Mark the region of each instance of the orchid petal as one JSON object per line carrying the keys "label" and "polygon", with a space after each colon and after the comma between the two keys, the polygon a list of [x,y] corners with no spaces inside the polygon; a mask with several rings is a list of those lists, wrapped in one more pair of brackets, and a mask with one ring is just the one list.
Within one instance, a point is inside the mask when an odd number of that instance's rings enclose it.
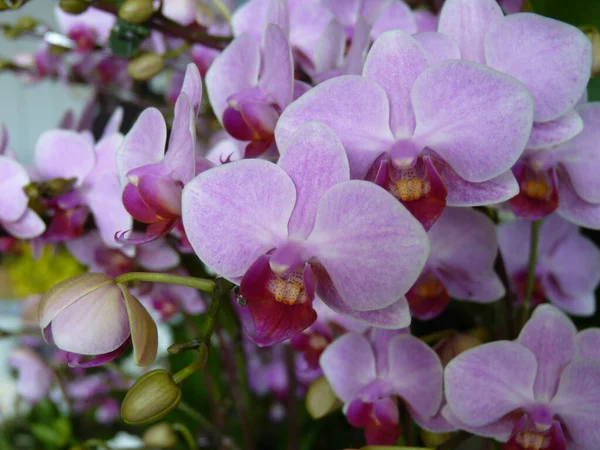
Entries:
{"label": "orchid petal", "polygon": [[136,261],[145,269],[151,271],[163,271],[175,268],[180,263],[180,256],[178,252],[169,245],[167,243],[164,239],[160,239],[143,244],[137,247]]}
{"label": "orchid petal", "polygon": [[294,183],[296,190],[296,203],[288,227],[290,235],[305,238],[309,235],[313,228],[320,199],[329,188],[338,183],[349,180],[349,170],[347,157],[341,142],[330,128],[320,123],[312,122],[303,126],[293,135],[285,153],[280,158],[278,165],[285,170]]}
{"label": "orchid petal", "polygon": [[513,76],[522,82],[532,94],[535,104],[535,112],[534,117],[536,121],[548,121],[556,119],[573,108],[585,90],[591,73],[592,54],[591,43],[584,33],[573,26],[553,19],[530,13],[518,13],[506,17],[491,25],[485,41],[485,53],[487,64],[491,67]]}
{"label": "orchid petal", "polygon": [[448,406],[457,418],[474,427],[488,425],[500,419],[505,415],[533,401],[533,389],[537,367],[535,356],[526,348],[515,342],[497,341],[470,349],[450,361],[445,370],[445,390]]}
{"label": "orchid petal", "polygon": [[560,172],[558,174],[559,183],[560,203],[556,212],[565,219],[573,223],[586,228],[595,229],[600,229],[600,204],[590,203],[582,199],[575,190],[567,174]]}
{"label": "orchid petal", "polygon": [[164,164],[168,166],[172,171],[173,178],[181,181],[184,185],[192,179],[196,175],[195,170],[195,155],[196,135],[194,115],[194,111],[186,94],[182,93],[178,98],[175,107],[175,112],[173,124],[169,141],[168,150],[164,157]]}
{"label": "orchid petal", "polygon": [[344,28],[341,23],[334,19],[330,23],[320,38],[315,49],[313,61],[315,73],[320,73],[334,69],[342,65],[344,58],[344,53],[346,49],[346,36]]}
{"label": "orchid petal", "polygon": [[372,39],[376,39],[385,32],[393,30],[401,30],[410,34],[417,32],[417,23],[410,7],[403,1],[392,1],[385,7],[373,25],[371,32]]}
{"label": "orchid petal", "polygon": [[600,328],[590,328],[585,330],[578,333],[577,338],[579,353],[579,357],[586,359],[592,359],[600,361]]}
{"label": "orchid petal", "polygon": [[461,59],[460,51],[457,45],[447,36],[443,34],[435,32],[422,32],[414,35],[413,37],[423,48],[431,64],[450,59]]}
{"label": "orchid petal", "polygon": [[29,182],[29,177],[25,169],[15,160],[7,156],[0,155],[0,191],[2,194],[0,197],[0,220],[4,221],[13,222],[19,219],[26,212],[29,199],[23,189]]}
{"label": "orchid petal", "polygon": [[186,70],[181,91],[186,94],[197,118],[198,115],[202,99],[202,82],[200,73],[195,63],[189,63],[186,68]]}
{"label": "orchid petal", "polygon": [[533,107],[530,95],[520,83],[508,76],[471,62],[451,60],[438,63],[425,70],[414,83],[412,97],[417,126],[413,140],[419,143],[420,148],[428,147],[436,152],[465,180],[475,182],[485,181],[500,175],[510,169],[522,153],[531,132]]}
{"label": "orchid petal", "polygon": [[415,119],[411,102],[411,91],[414,82],[417,78],[429,64],[426,54],[420,44],[408,34],[399,30],[383,33],[374,43],[366,59],[362,75],[376,82],[386,91],[390,107],[390,128],[396,137],[409,137],[415,129]]}
{"label": "orchid petal", "polygon": [[182,200],[182,217],[185,230],[191,244],[198,256],[218,273],[228,278],[241,277],[260,255],[277,246],[288,234],[287,227],[296,199],[294,184],[285,172],[274,164],[261,160],[243,160],[216,167],[199,175],[185,187]]}
{"label": "orchid petal", "polygon": [[[347,333],[328,346],[320,357],[320,365],[335,394],[343,401],[347,403],[356,398],[362,388],[376,379],[375,364],[375,357],[370,342],[362,335],[351,333]],[[356,364],[358,355],[360,358],[360,364]]]}
{"label": "orchid petal", "polygon": [[123,118],[124,112],[123,107],[117,107],[112,114],[109,119],[103,130],[102,137],[103,138],[115,133],[119,133]]}
{"label": "orchid petal", "polygon": [[485,64],[484,41],[491,25],[504,17],[501,9],[495,0],[447,0],[440,13],[438,28],[438,32],[450,36],[456,43],[460,49],[463,59]]}
{"label": "orchid petal", "polygon": [[536,356],[538,368],[534,388],[535,398],[541,401],[549,401],[557,391],[561,372],[577,355],[576,328],[566,315],[552,305],[540,305],[535,310],[533,314],[519,335],[518,342],[529,349]]}
{"label": "orchid petal", "polygon": [[263,92],[267,93],[277,104],[283,110],[293,99],[294,64],[290,45],[288,40],[282,29],[275,25],[269,24],[265,32],[263,54],[263,66],[260,74],[259,85]]}
{"label": "orchid petal", "polygon": [[129,132],[127,133],[121,146],[117,152],[117,165],[119,172],[121,184],[124,186],[128,183],[126,175],[129,171],[143,166],[160,162],[164,155],[167,135],[167,131],[165,121],[159,110],[155,108],[147,108],[140,115]]}
{"label": "orchid petal", "polygon": [[15,222],[0,222],[7,232],[13,236],[20,239],[31,239],[40,236],[45,231],[46,227],[44,222],[37,213],[30,209],[27,209],[23,215]]}
{"label": "orchid petal", "polygon": [[574,109],[567,113],[554,120],[546,122],[534,122],[531,135],[527,145],[527,149],[542,149],[561,144],[570,140],[579,134],[585,128],[581,117]]}
{"label": "orchid petal", "polygon": [[267,13],[269,6],[270,0],[253,0],[246,2],[236,9],[232,17],[231,24],[233,32],[233,35],[237,37],[243,34],[247,34],[253,37],[258,43],[261,39],[261,35],[264,29],[264,25],[266,21]]}
{"label": "orchid petal", "polygon": [[118,285],[123,295],[124,301],[126,308],[134,353],[134,361],[137,366],[148,366],[153,363],[156,357],[158,346],[158,333],[156,324],[142,304],[130,293],[126,287]]}
{"label": "orchid petal", "polygon": [[311,248],[315,257],[325,268],[342,300],[353,309],[364,311],[385,308],[399,299],[415,282],[425,263],[429,249],[428,239],[422,226],[404,207],[385,191],[376,185],[363,181],[354,180],[335,185],[326,192],[320,202],[313,231],[307,240],[307,246]]}

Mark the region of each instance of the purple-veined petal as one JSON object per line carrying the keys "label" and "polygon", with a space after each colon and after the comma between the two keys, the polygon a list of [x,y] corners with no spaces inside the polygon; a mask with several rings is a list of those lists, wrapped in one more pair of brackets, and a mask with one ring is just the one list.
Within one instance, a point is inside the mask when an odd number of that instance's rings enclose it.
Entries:
{"label": "purple-veined petal", "polygon": [[429,64],[426,54],[420,44],[408,34],[399,30],[383,33],[374,43],[367,56],[362,74],[369,79],[375,81],[385,89],[388,98],[390,109],[390,127],[396,138],[410,137],[415,129],[415,119],[411,102],[411,92],[413,84],[416,79]]}
{"label": "purple-veined petal", "polygon": [[590,360],[576,360],[565,368],[561,377],[557,393],[550,404],[552,408],[564,424],[567,432],[579,449],[592,449],[600,447],[600,361]]}
{"label": "purple-veined petal", "polygon": [[494,265],[498,249],[495,226],[493,222],[481,212],[465,208],[446,208],[439,218],[429,231],[431,250],[428,266],[436,269],[437,276],[441,279],[449,294],[457,299],[477,301],[493,301],[502,297],[505,292],[504,287],[494,271]]}
{"label": "purple-veined petal", "polygon": [[584,127],[583,121],[580,115],[574,109],[554,120],[546,122],[534,122],[531,135],[527,144],[527,149],[541,149],[558,145],[570,140],[580,133]]}
{"label": "purple-veined petal", "polygon": [[559,184],[560,202],[557,212],[559,215],[570,222],[586,228],[595,229],[600,229],[600,204],[589,203],[579,197],[572,184],[567,174],[560,171],[558,173]]}
{"label": "purple-veined petal", "polygon": [[153,363],[156,357],[158,346],[158,334],[156,324],[144,307],[123,285],[118,285],[122,293],[127,314],[132,344],[134,351],[134,361],[137,366],[148,366]]}
{"label": "purple-veined petal", "polygon": [[314,266],[313,269],[317,283],[317,290],[323,298],[323,302],[332,310],[342,315],[353,319],[361,323],[384,329],[401,329],[409,326],[411,319],[409,307],[405,297],[401,297],[395,302],[390,305],[380,309],[365,311],[358,311],[351,308],[341,299],[330,277],[322,266]]}
{"label": "purple-veined petal", "polygon": [[189,63],[186,68],[186,70],[181,91],[186,94],[191,105],[195,113],[195,117],[197,117],[202,99],[202,80],[197,66],[193,63]]}
{"label": "purple-veined petal", "polygon": [[120,290],[115,290],[113,284],[107,284],[72,303],[53,318],[51,324],[53,340],[56,346],[65,351],[86,355],[94,355],[108,353],[120,347],[130,334],[127,312]]}
{"label": "purple-veined petal", "polygon": [[195,154],[196,136],[194,115],[194,111],[186,94],[182,92],[176,102],[174,119],[168,146],[168,150],[164,157],[164,164],[168,166],[173,172],[173,178],[181,181],[184,185],[192,179],[196,175],[195,170]]}
{"label": "purple-veined petal", "polygon": [[460,50],[450,37],[440,33],[434,32],[422,32],[414,35],[413,37],[423,48],[431,64],[450,59],[461,59]]}
{"label": "purple-veined petal", "polygon": [[221,275],[230,278],[243,276],[246,271],[258,257],[279,244],[287,235],[287,227],[296,199],[294,184],[285,171],[273,164],[262,160],[244,160],[216,167],[199,175],[185,187],[182,200],[182,217],[185,230],[191,244],[200,259]]}
{"label": "purple-veined petal", "polygon": [[340,22],[335,19],[330,22],[317,43],[315,50],[313,59],[314,69],[315,73],[320,73],[331,70],[342,65],[344,58],[344,53],[346,49],[346,36],[344,28]]}
{"label": "purple-veined petal", "polygon": [[371,38],[376,39],[385,32],[393,30],[401,30],[410,34],[417,32],[417,23],[409,6],[403,1],[392,1],[387,4],[373,25],[371,31]]}
{"label": "purple-veined petal", "polygon": [[35,154],[35,160],[34,164],[37,172],[44,180],[49,180],[55,178],[77,178],[77,184],[80,185],[92,170],[95,163],[95,158],[94,149],[90,142],[82,135],[76,132],[68,130],[50,130],[45,132],[40,136],[36,145]]}
{"label": "purple-veined petal", "polygon": [[510,170],[502,174],[487,181],[476,183],[469,182],[460,177],[449,165],[438,159],[434,159],[434,165],[443,181],[448,191],[446,201],[448,206],[483,206],[497,204],[509,200],[519,193],[519,185],[514,175]]}
{"label": "purple-veined petal", "polygon": [[[356,398],[363,387],[376,379],[375,358],[370,342],[364,336],[353,333],[347,333],[328,346],[320,357],[320,365],[333,390],[340,399],[346,403]],[[360,358],[360,364],[356,364],[358,358]]]}
{"label": "purple-veined petal", "polygon": [[283,110],[293,99],[293,90],[294,70],[291,49],[288,39],[280,27],[271,24],[267,26],[265,33],[263,53],[263,65],[258,83],[262,91],[268,94],[279,106]]}
{"label": "purple-veined petal", "polygon": [[348,161],[343,146],[332,130],[327,126],[317,122],[312,122],[303,126],[293,135],[285,153],[280,158],[278,164],[290,177],[294,183],[296,190],[296,203],[289,222],[288,228],[290,236],[305,239],[309,235],[313,228],[319,202],[326,191],[332,186],[338,183],[349,180],[349,170]]}
{"label": "purple-veined petal", "polygon": [[510,77],[480,65],[465,61],[450,60],[438,63],[425,70],[413,84],[412,99],[417,125],[413,139],[420,148],[428,147],[436,152],[465,180],[475,182],[487,181],[509,170],[523,152],[531,131],[533,107],[531,97],[522,84]]}
{"label": "purple-veined petal", "polygon": [[518,415],[514,417],[510,414],[489,424],[476,427],[470,425],[460,420],[451,410],[447,404],[442,409],[441,413],[442,417],[451,424],[458,428],[480,436],[491,437],[501,441],[505,441],[509,439],[511,433],[520,417]]}
{"label": "purple-veined petal", "polygon": [[592,359],[600,361],[600,328],[589,328],[585,330],[578,333],[577,338],[579,353],[579,357],[586,359]]}
{"label": "purple-veined petal", "polygon": [[518,13],[506,17],[491,25],[485,41],[485,56],[488,65],[502,72],[512,75],[523,83],[532,94],[535,104],[535,112],[534,117],[536,121],[549,121],[558,118],[573,108],[585,90],[591,74],[592,53],[590,40],[576,27],[553,19],[530,13]]}
{"label": "purple-veined petal", "polygon": [[29,200],[23,189],[29,182],[29,177],[26,170],[15,160],[7,156],[0,155],[0,192],[2,192],[0,199],[0,220],[4,221],[13,222],[17,220],[25,213]]}
{"label": "purple-veined petal", "polygon": [[103,138],[115,133],[119,133],[123,118],[124,112],[123,107],[117,107],[112,114],[109,119],[103,130],[102,137]]}
{"label": "purple-veined petal", "polygon": [[450,361],[445,370],[445,390],[448,406],[457,418],[471,426],[476,427],[491,424],[512,411],[533,402],[534,397],[533,390],[537,367],[535,355],[526,348],[515,342],[497,341],[470,349]]}
{"label": "purple-veined petal", "polygon": [[519,335],[518,342],[533,352],[536,357],[538,367],[534,389],[535,400],[549,401],[556,392],[562,371],[577,355],[576,328],[566,315],[552,305],[539,305]]}
{"label": "purple-veined petal", "polygon": [[[447,420],[443,417],[440,407],[440,411],[433,416],[428,418],[421,417],[415,410],[409,410],[412,417],[419,426],[427,431],[431,431],[437,433],[444,433],[456,431],[458,427],[452,424]],[[442,407],[445,406],[445,402],[442,402]]]}
{"label": "purple-veined petal", "polygon": [[331,127],[343,143],[348,155],[352,177],[363,178],[373,161],[391,145],[394,139],[389,127],[389,103],[385,92],[377,83],[358,76],[348,75],[325,81],[303,95],[287,107],[276,124],[275,135],[279,151],[284,154],[293,134],[305,123],[311,121],[319,121]]}
{"label": "purple-veined petal", "polygon": [[115,234],[120,231],[132,228],[133,222],[132,218],[123,205],[121,198],[122,193],[117,174],[105,173],[95,182],[93,187],[85,195],[86,201],[94,217],[95,222],[103,240],[108,247],[115,248],[121,245],[115,241]]}
{"label": "purple-veined petal", "polygon": [[122,144],[117,153],[117,166],[119,170],[120,179],[123,186],[127,185],[127,180],[126,176],[129,171],[143,166],[160,162],[164,156],[166,143],[167,133],[165,121],[159,110],[155,108],[147,108],[141,114],[131,129],[126,135]]}
{"label": "purple-veined petal", "polygon": [[600,168],[600,101],[578,106],[576,110],[580,115],[583,121],[583,131],[569,141],[564,143],[555,150],[562,153],[561,162],[569,176],[574,189],[583,200],[592,203],[600,203],[600,183],[597,175]]}
{"label": "purple-veined petal", "polygon": [[209,101],[218,120],[222,123],[224,111],[227,107],[227,99],[232,95],[243,90],[256,87],[258,82],[260,63],[261,57],[259,43],[249,35],[242,35],[234,40],[215,60],[207,72],[205,79]]}
{"label": "purple-veined petal", "polygon": [[425,231],[418,221],[398,202],[384,190],[374,184],[363,181],[354,180],[338,184],[330,188],[322,198],[318,208],[314,229],[306,242],[316,259],[324,266],[342,300],[351,308],[361,311],[380,309],[390,305],[399,299],[416,280],[427,258],[429,245]]}
{"label": "purple-veined petal", "polygon": [[433,417],[439,409],[442,401],[443,370],[438,356],[431,348],[414,336],[406,335],[393,338],[389,344],[389,371],[386,377],[393,386],[394,392],[405,400],[415,412],[425,417]]}
{"label": "purple-veined petal", "polygon": [[485,64],[484,42],[491,25],[503,17],[502,11],[495,0],[447,0],[440,13],[438,28],[438,32],[450,36],[456,43],[460,49],[463,59]]}
{"label": "purple-veined petal", "polygon": [[0,221],[0,223],[8,233],[17,238],[22,239],[31,239],[39,236],[45,231],[46,227],[44,222],[37,213],[30,209],[27,209],[23,215],[16,221],[12,222],[4,222]]}

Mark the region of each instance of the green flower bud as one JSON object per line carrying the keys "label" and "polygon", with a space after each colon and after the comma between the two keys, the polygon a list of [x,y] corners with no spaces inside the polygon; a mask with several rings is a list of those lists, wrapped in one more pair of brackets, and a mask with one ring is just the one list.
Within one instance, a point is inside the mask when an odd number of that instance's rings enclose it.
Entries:
{"label": "green flower bud", "polygon": [[164,69],[164,58],[160,55],[153,53],[146,53],[130,61],[128,68],[128,72],[133,79],[139,81],[147,81]]}
{"label": "green flower bud", "polygon": [[147,429],[142,437],[145,446],[153,448],[170,449],[175,447],[178,441],[176,434],[169,423],[165,422],[162,422]]}
{"label": "green flower bud", "polygon": [[119,17],[127,22],[135,24],[140,24],[145,22],[151,18],[154,13],[154,9],[152,0],[126,0],[123,5],[119,9]]}
{"label": "green flower bud", "polygon": [[585,26],[587,27],[582,27],[582,29],[590,40],[592,44],[592,52],[593,56],[592,69],[592,76],[600,75],[600,31],[596,27],[592,26]]}
{"label": "green flower bud", "polygon": [[65,12],[71,14],[80,14],[87,10],[89,6],[89,1],[85,0],[59,0],[59,7]]}
{"label": "green flower bud", "polygon": [[159,369],[147,373],[137,380],[125,396],[121,406],[121,417],[127,424],[134,425],[142,425],[154,422],[161,419],[170,413],[179,404],[182,394],[180,387],[173,382],[171,374],[163,370]]}
{"label": "green flower bud", "polygon": [[306,407],[309,414],[313,419],[318,419],[323,417],[339,408],[342,404],[335,394],[326,378],[323,376],[313,382],[309,388],[306,397]]}

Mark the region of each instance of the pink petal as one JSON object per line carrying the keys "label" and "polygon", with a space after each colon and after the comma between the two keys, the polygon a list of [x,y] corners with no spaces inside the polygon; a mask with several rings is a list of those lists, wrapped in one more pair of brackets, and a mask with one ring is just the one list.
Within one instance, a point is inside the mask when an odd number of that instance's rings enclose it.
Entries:
{"label": "pink petal", "polygon": [[285,34],[278,26],[269,24],[265,32],[263,52],[263,66],[260,74],[259,85],[263,91],[269,95],[275,103],[279,105],[282,110],[293,100],[293,88],[294,72],[293,61],[290,44]]}
{"label": "pink petal", "polygon": [[438,28],[438,32],[451,37],[459,47],[463,59],[485,64],[484,42],[491,25],[504,17],[502,11],[495,0],[447,0],[440,13]]}
{"label": "pink petal", "polygon": [[518,13],[506,17],[491,25],[485,41],[485,56],[488,65],[502,72],[512,75],[523,83],[532,94],[535,104],[535,112],[534,117],[536,121],[550,121],[562,116],[575,106],[585,90],[591,73],[591,42],[582,32],[575,27],[553,19],[530,13]]}
{"label": "pink petal", "polygon": [[197,66],[193,63],[189,63],[186,68],[186,70],[181,91],[187,95],[190,103],[197,117],[202,99],[202,80]]}
{"label": "pink petal", "polygon": [[416,280],[426,260],[429,248],[427,237],[423,228],[402,205],[381,188],[371,183],[356,180],[338,184],[330,188],[321,199],[318,210],[314,228],[307,242],[317,260],[324,266],[342,300],[351,308],[361,311],[380,309],[390,305],[403,296]]}
{"label": "pink petal", "polygon": [[287,227],[296,199],[294,184],[285,172],[274,164],[261,160],[243,160],[216,167],[199,175],[187,185],[183,192],[182,205],[184,228],[192,246],[201,260],[221,275],[229,278],[242,277],[257,258],[278,245],[288,234]]}
{"label": "pink petal", "polygon": [[103,138],[115,133],[119,133],[120,128],[122,123],[124,112],[123,108],[119,106],[113,112],[103,130],[102,137]]}
{"label": "pink petal", "polygon": [[578,333],[577,338],[579,353],[579,357],[586,359],[592,359],[600,361],[600,328],[589,328],[585,330]]}
{"label": "pink petal", "polygon": [[168,146],[168,150],[164,157],[164,164],[168,166],[172,171],[172,178],[181,181],[184,185],[191,180],[196,175],[195,166],[195,158],[196,134],[194,110],[186,94],[182,93],[178,98],[175,107],[174,119]]}
{"label": "pink petal", "polygon": [[509,170],[523,152],[531,131],[532,123],[532,104],[530,95],[522,85],[510,77],[474,63],[453,60],[438,63],[425,70],[413,84],[412,101],[417,124],[413,141],[418,142],[420,148],[428,147],[436,152],[465,180],[475,182],[487,181]]}
{"label": "pink petal", "polygon": [[587,202],[580,197],[575,190],[569,178],[565,173],[559,172],[559,184],[560,202],[557,213],[565,219],[580,226],[592,229],[600,229],[600,204]]}
{"label": "pink petal", "polygon": [[23,189],[29,182],[29,177],[26,170],[15,160],[7,156],[0,155],[0,192],[2,192],[0,199],[0,220],[4,221],[13,222],[17,220],[25,213],[29,200]]}
{"label": "pink petal", "polygon": [[316,73],[321,73],[339,67],[343,63],[344,57],[344,53],[346,49],[346,36],[344,28],[338,21],[334,19],[330,23],[320,38],[315,49],[313,61],[314,65],[314,69]]}
{"label": "pink petal", "polygon": [[372,39],[376,39],[385,32],[393,30],[401,30],[410,34],[417,32],[417,24],[414,16],[409,6],[403,1],[394,1],[392,2],[388,2],[388,6],[383,10],[373,25],[371,32]]}
{"label": "pink petal", "polygon": [[7,232],[14,237],[22,239],[31,239],[40,236],[45,231],[46,226],[43,220],[31,209],[27,209],[23,215],[16,221],[12,222],[0,222]]}
{"label": "pink petal", "polygon": [[119,285],[123,296],[129,323],[128,324],[131,331],[131,338],[134,351],[134,361],[137,366],[148,366],[153,363],[156,357],[158,346],[158,334],[156,324],[144,307],[125,287]]}
{"label": "pink petal", "polygon": [[574,109],[554,120],[546,122],[534,122],[531,135],[527,147],[529,149],[541,149],[561,144],[570,140],[583,131],[584,125],[580,115]]}
{"label": "pink petal", "polygon": [[460,51],[457,45],[447,36],[443,34],[435,32],[422,32],[414,35],[413,37],[423,48],[431,64],[441,61],[451,59],[461,59]]}

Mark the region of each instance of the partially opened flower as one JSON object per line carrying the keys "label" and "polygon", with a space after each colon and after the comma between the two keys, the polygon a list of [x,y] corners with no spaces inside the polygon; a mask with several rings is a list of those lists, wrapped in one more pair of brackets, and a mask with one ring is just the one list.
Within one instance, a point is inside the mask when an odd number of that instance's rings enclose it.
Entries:
{"label": "partially opened flower", "polygon": [[71,38],[76,43],[77,51],[85,53],[92,51],[96,45],[103,45],[107,43],[112,28],[116,21],[115,15],[92,7],[80,14],[72,14],[64,12],[58,5],[55,8],[55,17],[61,32]]}
{"label": "partially opened flower", "polygon": [[[578,227],[569,223],[554,214],[546,219],[541,226],[533,296],[534,303],[539,303],[548,300],[555,305],[573,315],[588,316],[593,315],[596,309],[595,290],[600,282],[600,251],[595,244],[581,234]],[[498,227],[498,237],[500,250],[513,287],[522,300],[524,298],[528,268],[531,223],[527,221],[521,220],[515,222],[503,224]]]}
{"label": "partially opened flower", "polygon": [[600,187],[597,174],[600,169],[600,102],[580,104],[574,110],[583,123],[583,130],[573,138],[556,146],[537,149],[528,149],[513,170],[520,184],[520,193],[508,202],[516,215],[533,221],[545,217],[554,211],[567,220],[581,226],[600,230]]}
{"label": "partially opened flower", "polygon": [[419,417],[430,418],[438,412],[442,399],[442,367],[438,357],[433,350],[417,338],[404,333],[381,330],[372,330],[371,339],[359,334],[348,333],[333,342],[321,356],[320,365],[335,394],[345,403],[345,413],[349,421],[353,426],[365,429],[365,436],[368,444],[394,445],[401,433],[397,403],[397,397],[403,400],[411,413]]}
{"label": "partially opened flower", "polygon": [[39,324],[45,340],[68,352],[68,363],[72,366],[91,367],[107,363],[119,356],[133,343],[134,359],[137,365],[144,366],[150,365],[155,360],[157,349],[157,331],[155,323],[142,305],[124,286],[114,284],[110,277],[99,273],[86,273],[71,278],[59,283],[46,292],[39,306]]}
{"label": "partially opened flower", "polygon": [[576,27],[553,19],[530,13],[517,13],[505,17],[498,3],[494,0],[447,0],[440,14],[438,31],[452,38],[459,48],[462,58],[483,64],[514,77],[525,85],[534,99],[534,120],[533,131],[528,143],[528,148],[539,148],[562,142],[576,135],[582,130],[581,119],[572,110],[584,93],[591,74],[592,53],[589,39]]}
{"label": "partially opened flower", "polygon": [[17,348],[11,352],[8,363],[12,367],[18,371],[17,390],[19,396],[29,403],[33,404],[38,402],[48,395],[51,385],[54,380],[54,372],[50,367],[36,352],[29,348]]}
{"label": "partially opened flower", "polygon": [[445,371],[445,390],[447,405],[443,411],[444,416],[453,424],[469,432],[507,442],[505,449],[595,449],[600,447],[600,436],[598,432],[600,413],[600,361],[579,358],[576,328],[564,314],[551,305],[540,305],[515,341],[500,341],[478,346],[461,354],[448,364]]}
{"label": "partially opened flower", "polygon": [[122,202],[129,213],[137,220],[148,225],[145,237],[126,237],[128,228],[121,228],[118,239],[138,243],[147,242],[165,235],[180,223],[181,211],[181,195],[183,188],[195,175],[196,147],[195,118],[198,112],[202,93],[201,79],[197,67],[191,62],[187,68],[181,92],[176,103],[172,130],[169,139],[168,150],[165,154],[167,133],[165,121],[160,111],[155,108],[148,108],[144,110],[127,135],[117,153],[116,160],[123,187]]}
{"label": "partially opened flower", "polygon": [[26,170],[20,163],[10,156],[0,153],[0,190],[3,194],[0,198],[0,226],[8,232],[12,236],[23,239],[28,239],[36,237],[42,234],[46,228],[45,224],[39,216],[28,205],[29,200],[23,188],[30,183],[30,178]]}
{"label": "partially opened flower", "polygon": [[256,157],[274,147],[274,129],[280,114],[294,98],[294,82],[293,61],[289,42],[283,30],[278,25],[270,24],[265,31],[262,47],[255,39],[248,35],[243,35],[235,39],[212,64],[206,75],[207,92],[214,113],[227,132],[233,137],[241,141],[249,141],[245,153],[247,157]]}
{"label": "partially opened flower", "polygon": [[498,249],[495,226],[492,221],[480,212],[465,208],[447,208],[428,233],[431,246],[429,258],[421,275],[415,284],[406,295],[413,316],[423,320],[430,319],[436,316],[446,308],[451,298],[486,303],[500,299],[504,295],[505,290],[499,278],[494,271],[494,265]]}
{"label": "partially opened flower", "polygon": [[428,253],[427,237],[423,229],[407,210],[379,187],[363,181],[350,181],[346,155],[338,139],[327,126],[311,122],[297,132],[277,165],[263,160],[244,160],[226,164],[200,174],[185,188],[183,198],[183,223],[193,248],[201,260],[221,275],[240,284],[241,294],[246,299],[254,321],[254,330],[247,330],[258,344],[267,345],[290,338],[313,323],[317,317],[311,305],[315,292],[331,309],[386,328],[400,328],[408,325],[410,319],[404,294],[420,273]]}
{"label": "partially opened flower", "polygon": [[383,34],[376,40],[367,57],[362,76],[341,76],[325,82],[310,90],[288,107],[277,124],[276,135],[280,153],[284,154],[294,132],[305,122],[315,120],[330,125],[344,145],[349,158],[352,177],[369,179],[384,187],[407,207],[428,230],[447,205],[464,206],[496,203],[509,199],[518,192],[518,186],[510,170],[523,151],[531,130],[533,107],[529,93],[517,80],[478,64],[459,60],[441,61],[458,58],[459,50],[448,38],[436,33],[428,33],[416,39],[401,31],[391,31]]}

